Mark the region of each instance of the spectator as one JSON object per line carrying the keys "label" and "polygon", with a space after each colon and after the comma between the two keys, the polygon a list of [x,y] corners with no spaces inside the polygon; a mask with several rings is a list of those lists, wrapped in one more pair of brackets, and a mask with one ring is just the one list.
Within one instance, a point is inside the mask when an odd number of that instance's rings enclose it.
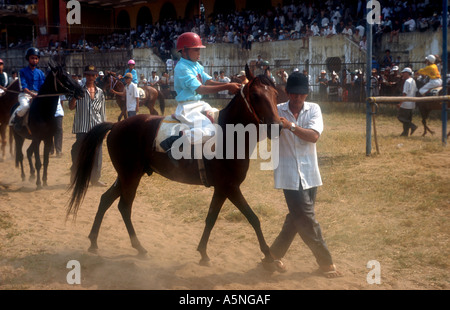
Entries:
{"label": "spectator", "polygon": [[[231,79],[229,77],[225,76],[225,72],[222,70],[221,69],[220,74],[218,80],[219,82],[224,83],[230,83],[231,81]],[[220,98],[226,98],[228,95],[228,90],[226,90],[218,92]]]}
{"label": "spectator", "polygon": [[55,133],[53,137],[53,143],[51,147],[50,154],[53,155],[56,149],[56,157],[61,157],[62,155],[63,133],[63,123],[64,111],[61,102],[61,98],[58,98],[58,102],[57,109],[55,113],[55,126],[56,124],[55,130],[56,128]]}
{"label": "spectator", "polygon": [[371,87],[371,95],[374,96],[379,96],[380,92],[380,77],[378,74],[377,69],[373,68],[372,70],[372,74],[370,79]]}
{"label": "spectator", "polygon": [[383,58],[382,65],[384,68],[391,67],[393,62],[393,58],[392,57],[389,49],[386,49],[385,52],[385,54]]}
{"label": "spectator", "polygon": [[162,73],[162,75],[160,81],[161,92],[162,92],[165,98],[170,98],[170,77],[168,72],[166,71]]}
{"label": "spectator", "polygon": [[366,35],[365,37],[364,35],[359,43],[359,48],[360,50],[365,52],[367,49]]}
{"label": "spectator", "polygon": [[152,73],[148,81],[149,85],[153,87],[159,91],[160,89],[160,84],[159,86],[160,78],[156,73],[156,71],[152,71]]}
{"label": "spectator", "polygon": [[392,29],[390,33],[390,37],[389,44],[390,42],[391,44],[396,36],[397,45],[399,42],[399,33],[401,29],[401,27],[400,22],[396,19],[395,19],[392,25]]}
{"label": "spectator", "polygon": [[336,35],[336,33],[335,26],[331,23],[330,23],[325,30],[325,33],[324,33],[327,38],[331,37],[335,35]]}
{"label": "spectator", "polygon": [[409,15],[407,21],[403,23],[405,31],[406,32],[411,32],[415,31],[416,27],[416,23],[414,19],[410,16]]}
{"label": "spectator", "polygon": [[313,26],[311,26],[312,35],[315,36],[320,36],[320,29],[317,24],[317,22],[315,22],[314,21]]}
{"label": "spectator", "polygon": [[326,71],[324,70],[322,70],[319,77],[316,79],[316,83],[320,84],[319,85],[319,97],[321,101],[326,101],[327,97],[327,93],[328,81],[326,77]]}
{"label": "spectator", "polygon": [[[415,108],[415,102],[404,101],[397,105],[399,109],[397,118],[403,125],[403,131],[401,136],[409,136],[409,130],[411,130],[410,134],[412,135],[417,128],[417,127],[412,121],[413,111]],[[412,97],[416,96],[417,89],[415,81],[412,77],[413,73],[411,69],[407,67],[402,70],[402,78],[404,81],[403,90],[402,92],[403,96]]]}
{"label": "spectator", "polygon": [[333,102],[337,102],[340,101],[339,98],[339,92],[340,84],[338,80],[338,75],[333,70],[332,74],[332,78],[329,82],[328,80],[328,92],[329,90],[328,96],[328,100]]}
{"label": "spectator", "polygon": [[[73,127],[73,132],[76,136],[76,140],[71,149],[72,164],[71,171],[71,184],[76,173],[74,164],[77,162],[80,149],[81,143],[88,132],[96,125],[106,121],[105,104],[105,99],[103,91],[95,85],[95,79],[97,78],[98,72],[94,66],[87,66],[84,71],[86,78],[86,83],[84,87],[85,91],[84,97],[80,99],[68,98],[70,111],[76,109],[75,113]],[[101,175],[102,159],[102,145],[96,150],[94,165],[91,175],[91,181],[94,186],[107,186],[103,182],[99,181]]]}
{"label": "spectator", "polygon": [[347,37],[352,38],[353,36],[353,32],[351,28],[350,29],[350,25],[346,25],[344,29],[343,29],[341,33]]}

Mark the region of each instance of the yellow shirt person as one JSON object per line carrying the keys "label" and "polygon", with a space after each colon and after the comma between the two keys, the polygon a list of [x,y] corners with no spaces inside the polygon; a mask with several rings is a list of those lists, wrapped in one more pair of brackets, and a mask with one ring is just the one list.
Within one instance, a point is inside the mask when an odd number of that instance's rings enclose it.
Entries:
{"label": "yellow shirt person", "polygon": [[434,88],[442,86],[442,83],[441,76],[438,69],[437,65],[435,64],[436,58],[434,55],[428,55],[425,59],[426,64],[427,66],[426,67],[421,69],[416,72],[416,75],[424,75],[429,77],[430,78],[429,82],[419,89],[419,91],[422,96],[424,95],[429,91]]}

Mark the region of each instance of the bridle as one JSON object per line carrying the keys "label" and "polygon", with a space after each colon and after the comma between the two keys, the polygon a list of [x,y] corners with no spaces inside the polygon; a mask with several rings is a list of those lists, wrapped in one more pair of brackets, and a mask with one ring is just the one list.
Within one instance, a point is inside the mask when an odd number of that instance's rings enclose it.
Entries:
{"label": "bridle", "polygon": [[252,115],[254,117],[258,124],[261,124],[262,122],[256,112],[252,105],[249,102],[247,98],[244,93],[244,89],[247,84],[250,91],[250,84],[254,82],[250,82],[244,85],[245,84],[243,84],[240,90],[240,93],[246,104],[247,108]]}
{"label": "bridle", "polygon": [[[119,79],[117,79],[111,75],[110,76],[110,90],[114,90],[115,87],[119,81]],[[114,84],[113,82],[114,80]]]}

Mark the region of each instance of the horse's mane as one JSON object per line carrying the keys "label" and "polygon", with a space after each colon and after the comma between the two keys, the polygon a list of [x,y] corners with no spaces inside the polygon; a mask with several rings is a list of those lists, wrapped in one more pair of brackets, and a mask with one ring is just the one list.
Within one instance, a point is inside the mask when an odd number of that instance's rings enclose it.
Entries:
{"label": "horse's mane", "polygon": [[262,75],[259,75],[255,78],[258,78],[261,83],[265,85],[270,86],[274,88],[276,88],[275,84],[274,84],[273,80],[266,75],[264,74],[260,74]]}
{"label": "horse's mane", "polygon": [[[271,87],[276,88],[276,87],[273,81],[266,75],[264,73],[253,78],[248,84],[251,84],[255,82],[255,80],[258,80],[261,84],[266,85]],[[231,107],[240,96],[241,98],[241,95],[239,91],[231,100],[220,112],[225,111]]]}

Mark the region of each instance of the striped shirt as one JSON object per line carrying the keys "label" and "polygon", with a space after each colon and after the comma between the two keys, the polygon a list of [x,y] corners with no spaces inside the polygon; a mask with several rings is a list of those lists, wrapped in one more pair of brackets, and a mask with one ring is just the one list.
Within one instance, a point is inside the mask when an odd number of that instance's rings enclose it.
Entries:
{"label": "striped shirt", "polygon": [[[84,86],[84,97],[77,100],[72,133],[86,133],[92,129],[96,125],[106,121],[105,101],[105,97],[103,92],[100,88],[96,87],[94,99],[91,99],[90,94],[86,86]],[[73,98],[68,98],[69,102]]]}

